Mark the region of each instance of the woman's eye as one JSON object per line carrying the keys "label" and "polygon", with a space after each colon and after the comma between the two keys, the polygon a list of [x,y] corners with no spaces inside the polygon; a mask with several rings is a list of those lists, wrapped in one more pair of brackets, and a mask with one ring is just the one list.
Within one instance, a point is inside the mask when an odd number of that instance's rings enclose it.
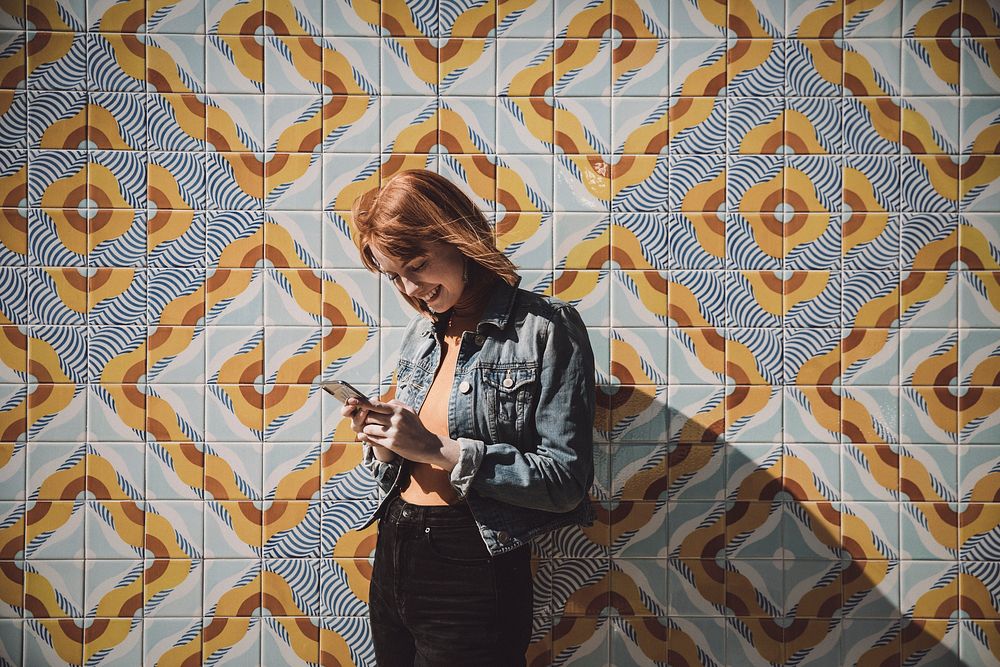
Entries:
{"label": "woman's eye", "polygon": [[413,272],[418,272],[422,270],[426,267],[427,263],[427,261],[423,261],[420,265],[413,267]]}

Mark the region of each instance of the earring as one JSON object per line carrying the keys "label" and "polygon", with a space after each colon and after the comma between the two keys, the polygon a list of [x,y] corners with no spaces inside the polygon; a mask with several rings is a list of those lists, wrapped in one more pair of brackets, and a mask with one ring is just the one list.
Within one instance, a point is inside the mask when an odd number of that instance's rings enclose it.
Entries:
{"label": "earring", "polygon": [[463,267],[463,277],[462,279],[463,285],[467,284],[469,279],[469,264],[468,257],[465,257]]}

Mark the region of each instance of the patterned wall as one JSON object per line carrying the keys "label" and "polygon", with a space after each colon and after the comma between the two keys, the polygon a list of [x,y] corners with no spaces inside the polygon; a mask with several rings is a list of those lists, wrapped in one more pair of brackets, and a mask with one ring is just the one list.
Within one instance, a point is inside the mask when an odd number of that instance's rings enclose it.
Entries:
{"label": "patterned wall", "polygon": [[591,328],[601,385],[596,437],[598,523],[538,542],[532,665],[988,665],[1000,659],[1000,85],[1000,8],[989,0],[600,0],[296,0],[2,0],[0,32],[0,665],[372,665],[366,602],[375,532],[353,530],[374,502],[358,447],[332,399],[311,387],[317,377],[341,377],[388,398],[398,341],[410,314],[390,286],[361,269],[351,238],[350,202],[401,168],[430,167],[459,182],[494,219],[498,243],[521,267],[526,287],[574,302]]}

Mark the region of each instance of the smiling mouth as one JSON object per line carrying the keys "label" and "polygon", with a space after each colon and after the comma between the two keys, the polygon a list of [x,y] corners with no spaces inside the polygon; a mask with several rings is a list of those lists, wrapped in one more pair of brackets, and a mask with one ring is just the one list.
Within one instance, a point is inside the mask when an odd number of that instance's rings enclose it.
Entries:
{"label": "smiling mouth", "polygon": [[441,290],[441,286],[440,285],[434,289],[431,293],[424,297],[422,297],[422,301],[428,302],[433,301],[439,295]]}

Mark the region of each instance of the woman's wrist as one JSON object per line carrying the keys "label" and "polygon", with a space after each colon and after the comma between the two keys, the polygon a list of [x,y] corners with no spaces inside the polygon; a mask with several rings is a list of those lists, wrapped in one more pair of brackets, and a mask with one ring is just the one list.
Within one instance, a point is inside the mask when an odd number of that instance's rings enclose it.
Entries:
{"label": "woman's wrist", "polygon": [[377,460],[383,463],[389,463],[393,462],[397,459],[397,455],[393,452],[381,446],[373,444],[370,444],[373,455]]}
{"label": "woman's wrist", "polygon": [[460,457],[461,447],[460,443],[456,440],[443,436],[434,436],[438,442],[438,459],[436,465],[448,472],[452,471],[458,463]]}

